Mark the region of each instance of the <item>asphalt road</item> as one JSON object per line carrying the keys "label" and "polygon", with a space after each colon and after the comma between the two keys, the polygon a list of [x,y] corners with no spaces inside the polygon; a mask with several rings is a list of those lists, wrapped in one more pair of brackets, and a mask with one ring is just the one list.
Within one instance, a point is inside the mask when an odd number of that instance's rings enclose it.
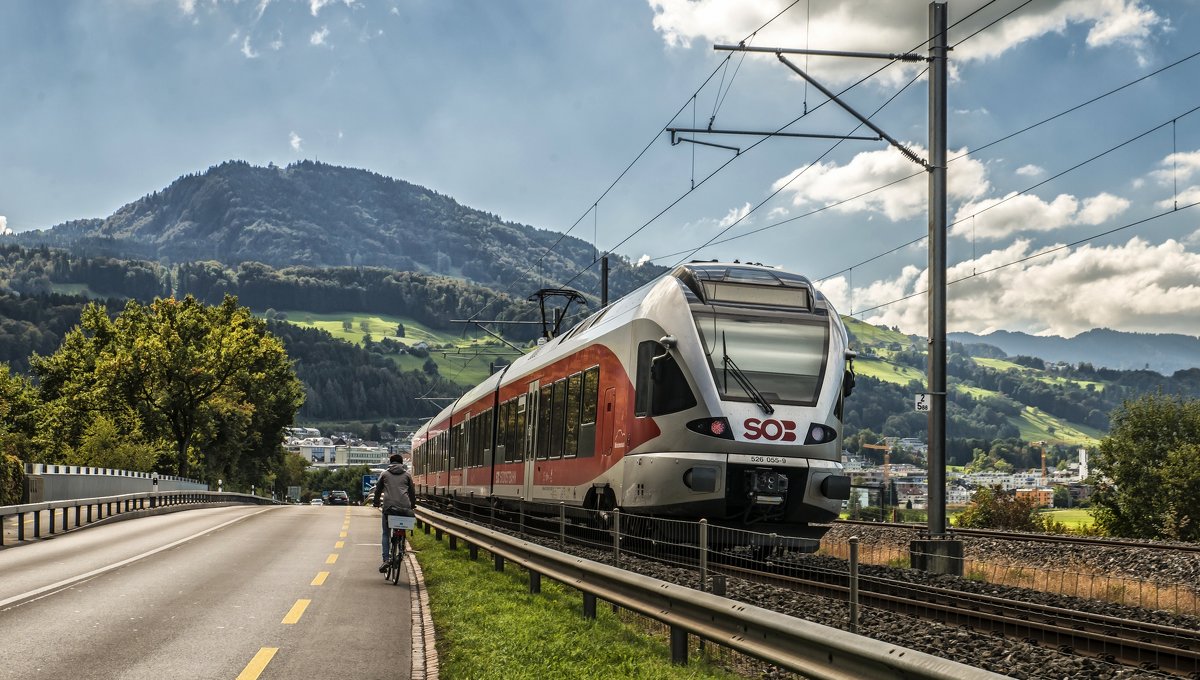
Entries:
{"label": "asphalt road", "polygon": [[108,679],[217,678],[244,680],[286,678],[408,678],[411,661],[411,623],[407,582],[392,586],[379,573],[380,514],[366,507],[251,506],[200,509],[82,529],[35,543],[0,550],[0,678]]}

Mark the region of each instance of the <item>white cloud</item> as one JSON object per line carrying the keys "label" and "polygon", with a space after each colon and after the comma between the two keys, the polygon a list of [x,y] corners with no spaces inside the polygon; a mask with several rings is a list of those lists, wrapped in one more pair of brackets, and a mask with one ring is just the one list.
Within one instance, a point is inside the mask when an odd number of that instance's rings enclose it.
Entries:
{"label": "white cloud", "polygon": [[248,59],[253,59],[258,57],[260,55],[252,48],[250,41],[250,36],[246,35],[243,41],[241,49],[241,53]]}
{"label": "white cloud", "polygon": [[[336,0],[310,0],[309,3],[312,16],[316,18],[323,8],[336,2]],[[357,0],[342,0],[343,4],[348,7],[353,6]]]}
{"label": "white cloud", "polygon": [[275,38],[269,43],[269,46],[272,50],[277,51],[283,48],[284,44],[282,32],[277,30]]}
{"label": "white cloud", "polygon": [[302,138],[294,131],[291,131],[289,135],[289,143],[292,149],[297,152],[301,151]]}
{"label": "white cloud", "polygon": [[[1016,45],[1050,34],[1064,34],[1070,25],[1088,27],[1086,43],[1090,49],[1118,44],[1141,50],[1152,29],[1166,26],[1166,21],[1140,0],[1045,0],[1018,8],[1024,0],[999,0],[952,28],[950,42],[972,34],[1011,11],[1017,11],[954,49],[955,61],[993,59]],[[879,2],[875,0],[840,0],[836,2],[814,2],[791,8],[752,38],[754,46],[806,46],[817,49],[887,52],[913,49],[928,40],[928,11],[926,2]],[[792,3],[788,0],[646,0],[654,13],[653,25],[669,48],[687,48],[694,43],[738,43]],[[807,61],[812,69],[834,84],[850,82],[875,65],[864,65],[857,60],[812,57]],[[949,9],[952,23],[988,4],[988,0],[956,0]],[[906,80],[920,65],[910,64],[888,70],[883,76],[898,81]],[[773,55],[754,55],[758,58],[773,58]]]}
{"label": "white cloud", "polygon": [[1169,154],[1159,163],[1160,169],[1150,173],[1152,178],[1162,186],[1170,186],[1177,181],[1187,181],[1200,172],[1200,150],[1196,151],[1180,152]]}
{"label": "white cloud", "polygon": [[1045,169],[1036,165],[1030,164],[1019,167],[1015,172],[1016,175],[1026,177],[1035,177],[1040,176],[1045,173]]}
{"label": "white cloud", "polygon": [[187,15],[195,14],[196,0],[179,0],[179,6],[182,12]]}
{"label": "white cloud", "polygon": [[744,219],[749,214],[751,207],[750,203],[748,202],[739,208],[732,208],[718,223],[718,228],[726,228]]}
{"label": "white cloud", "polygon": [[7,225],[7,217],[0,214],[0,235],[10,235],[14,233],[9,229]]}
{"label": "white cloud", "polygon": [[272,0],[260,0],[256,10],[256,21],[261,19]]}
{"label": "white cloud", "polygon": [[[775,182],[771,189],[777,190],[786,185],[782,193],[791,195],[793,204],[800,207],[815,204],[830,205],[847,200],[833,209],[840,212],[851,213],[868,211],[879,212],[894,221],[912,218],[925,212],[927,208],[927,195],[924,188],[927,178],[921,168],[892,147],[881,150],[859,153],[843,167],[833,162],[804,166]],[[983,164],[971,158],[963,158],[954,163],[954,171],[948,174],[948,193],[951,199],[968,200],[985,193],[989,187]],[[918,145],[908,144],[909,148],[922,158],[928,153]],[[967,149],[950,152],[951,156],[964,155]],[[893,182],[898,182],[882,189],[875,189]],[[897,181],[913,175],[908,181]],[[849,199],[865,193],[861,198]]]}
{"label": "white cloud", "polygon": [[789,215],[789,211],[786,207],[778,206],[771,209],[767,214],[767,218],[771,220],[780,219]]}
{"label": "white cloud", "polygon": [[316,46],[322,45],[326,44],[326,40],[330,33],[329,29],[325,26],[322,26],[320,30],[313,32],[310,37],[310,44]]}
{"label": "white cloud", "polygon": [[[971,277],[972,273],[1013,262],[1037,253],[1026,239],[949,268],[948,281],[962,280],[948,287],[948,330],[984,333],[1004,329],[1069,337],[1093,328],[1135,328],[1147,332],[1173,332],[1196,335],[1195,320],[1200,314],[1200,255],[1171,239],[1157,246],[1136,237],[1126,243],[1100,247],[1085,245],[1073,250],[1064,249],[984,275]],[[877,281],[853,291],[854,309],[868,309],[926,289],[926,272],[909,266],[892,280]],[[926,333],[926,294],[921,294],[865,314],[867,322],[898,326],[907,333]],[[820,287],[844,313],[851,309],[845,279],[824,282]]]}
{"label": "white cloud", "polygon": [[635,267],[640,267],[647,263],[651,261],[651,256],[648,254],[643,254],[634,264]]}
{"label": "white cloud", "polygon": [[1048,202],[1035,195],[1011,192],[1002,198],[992,198],[965,204],[958,209],[950,230],[951,235],[994,240],[1024,232],[1046,232],[1072,225],[1099,225],[1129,208],[1130,202],[1126,199],[1105,193],[1084,199],[1082,203],[1072,195],[1061,194]]}
{"label": "white cloud", "polygon": [[1165,210],[1172,209],[1176,206],[1183,206],[1195,203],[1200,202],[1200,186],[1191,186],[1179,192],[1177,196],[1172,196],[1157,202],[1156,207]]}

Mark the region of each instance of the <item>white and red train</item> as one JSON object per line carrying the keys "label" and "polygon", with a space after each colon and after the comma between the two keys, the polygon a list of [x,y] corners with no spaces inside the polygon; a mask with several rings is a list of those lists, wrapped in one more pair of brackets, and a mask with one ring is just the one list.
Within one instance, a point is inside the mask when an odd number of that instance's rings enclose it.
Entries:
{"label": "white and red train", "polygon": [[824,529],[808,525],[832,520],[849,494],[851,484],[840,463],[843,403],[853,384],[846,330],[835,310],[807,278],[768,267],[736,263],[703,262],[683,265],[591,315],[569,331],[537,347],[469,391],[418,430],[413,439],[414,480],[428,500],[450,497],[503,506],[523,500],[678,519],[707,518],[710,523],[794,536],[818,537]]}

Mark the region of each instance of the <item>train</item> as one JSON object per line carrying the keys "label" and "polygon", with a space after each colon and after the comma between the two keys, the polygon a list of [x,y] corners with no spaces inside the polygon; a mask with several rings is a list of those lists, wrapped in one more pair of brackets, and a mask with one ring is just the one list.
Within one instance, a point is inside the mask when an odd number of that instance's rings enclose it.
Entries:
{"label": "train", "polygon": [[707,261],[683,264],[581,320],[567,332],[545,340],[462,395],[413,434],[412,473],[420,495],[426,502],[464,501],[510,509],[524,502],[606,513],[618,509],[626,516],[708,521],[712,525],[818,540],[850,495],[850,481],[841,464],[843,408],[854,384],[853,357],[845,327],[833,306],[807,278],[766,265]]}

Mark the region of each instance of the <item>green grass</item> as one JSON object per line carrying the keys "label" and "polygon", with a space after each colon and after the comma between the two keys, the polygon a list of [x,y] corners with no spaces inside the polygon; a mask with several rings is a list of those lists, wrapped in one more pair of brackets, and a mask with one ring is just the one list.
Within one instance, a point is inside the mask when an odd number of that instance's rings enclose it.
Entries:
{"label": "green grass", "polygon": [[875,326],[850,317],[842,316],[842,320],[846,326],[855,336],[859,347],[871,347],[887,345],[894,342],[899,344],[903,347],[907,347],[911,342],[908,336],[902,333]]}
{"label": "green grass", "polygon": [[54,293],[69,295],[80,295],[91,298],[97,297],[90,290],[86,284],[53,283],[49,286]]}
{"label": "green grass", "polygon": [[697,658],[684,667],[671,665],[668,641],[650,637],[627,626],[606,606],[597,606],[597,620],[582,618],[582,598],[579,592],[543,578],[541,594],[529,594],[526,572],[509,564],[503,573],[495,573],[490,557],[471,562],[465,549],[449,552],[448,543],[417,531],[413,540],[424,575],[437,635],[441,677],[479,680],[521,678],[537,679],[548,678],[595,680],[614,678],[676,679],[693,678],[738,678]]}
{"label": "green grass", "polygon": [[1042,441],[1089,446],[1096,446],[1104,434],[1093,428],[1067,423],[1034,407],[1025,406],[1020,417],[1009,419],[1020,431],[1021,438],[1027,441]]}
{"label": "green grass", "polygon": [[[430,356],[438,366],[442,376],[462,385],[479,383],[489,375],[489,363],[494,358],[483,354],[473,359],[444,356],[436,349],[448,344],[456,348],[494,350],[505,354],[512,350],[503,346],[484,346],[490,339],[483,335],[463,335],[434,330],[408,318],[385,315],[356,314],[352,312],[317,313],[285,310],[288,322],[301,327],[323,329],[336,338],[360,346],[367,331],[377,343],[387,337],[411,346],[423,341],[431,347]],[[425,358],[405,354],[388,356],[402,371],[422,370]],[[395,335],[399,323],[405,325],[405,337],[401,338]],[[345,327],[345,320],[350,322],[349,331]],[[367,330],[362,330],[365,321]]]}
{"label": "green grass", "polygon": [[1040,514],[1047,516],[1071,529],[1080,529],[1094,524],[1094,520],[1089,509],[1066,509],[1062,510],[1045,511]]}
{"label": "green grass", "polygon": [[1031,370],[1027,367],[1021,365],[1004,359],[980,357],[972,357],[975,363],[979,365],[1001,371],[1010,371],[1025,372]]}
{"label": "green grass", "polygon": [[872,359],[855,360],[855,371],[857,375],[868,376],[883,381],[902,385],[906,385],[913,380],[924,383],[925,378],[924,374],[917,370],[907,366],[892,364]]}

